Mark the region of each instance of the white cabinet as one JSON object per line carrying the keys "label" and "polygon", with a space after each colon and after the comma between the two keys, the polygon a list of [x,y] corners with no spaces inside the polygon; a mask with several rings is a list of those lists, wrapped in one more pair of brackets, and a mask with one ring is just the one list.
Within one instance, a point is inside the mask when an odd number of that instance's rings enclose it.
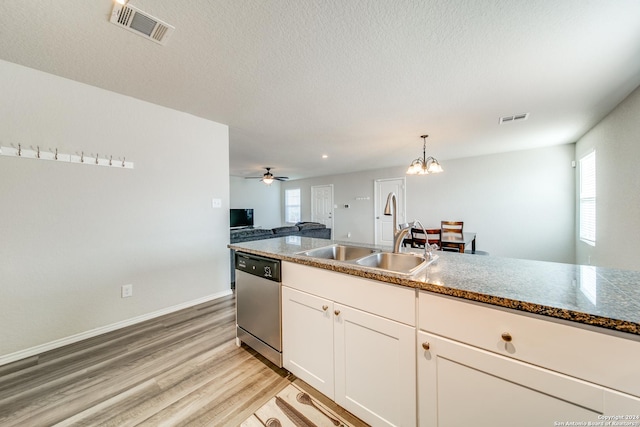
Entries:
{"label": "white cabinet", "polygon": [[301,379],[328,397],[334,400],[334,359],[333,302],[283,286],[282,291],[283,302],[282,307],[283,359],[284,367]]}
{"label": "white cabinet", "polygon": [[[602,329],[596,329],[573,323],[556,321],[552,319],[465,300],[423,292],[419,292],[419,329],[498,354],[569,375],[599,385],[640,397],[640,369],[633,369],[640,353],[640,339],[628,333],[626,338]],[[511,339],[506,342],[501,336],[506,333]]]}
{"label": "white cabinet", "polygon": [[[284,367],[352,413],[373,426],[416,426],[416,414],[415,311],[415,290],[379,283],[350,276],[283,262],[282,312],[283,318],[283,351]],[[405,318],[414,324],[405,324]]]}
{"label": "white cabinet", "polygon": [[[419,292],[419,331],[417,337],[418,393],[418,417],[420,426],[439,427],[466,425],[490,426],[606,425],[607,416],[640,416],[640,398],[613,389],[636,393],[640,374],[633,361],[638,355],[638,341],[618,337],[456,299]],[[608,349],[626,350],[630,353],[620,354]],[[640,420],[619,418],[619,420],[640,423]]]}
{"label": "white cabinet", "polygon": [[407,426],[415,425],[416,420],[415,365],[415,328],[365,312],[341,305],[334,304],[335,388],[335,402],[372,425]]}
{"label": "white cabinet", "polygon": [[373,426],[510,426],[605,425],[607,421],[640,423],[640,384],[640,370],[636,368],[640,340],[569,323],[422,291],[412,289],[283,261],[283,345],[284,367],[354,414]]}
{"label": "white cabinet", "polygon": [[[586,382],[430,334],[418,332],[418,367],[419,425],[425,427],[450,427],[468,425],[503,427],[519,426],[530,427],[560,425],[553,422],[580,421],[599,422],[598,416],[604,412],[604,392],[602,388]],[[428,350],[423,349],[422,344],[428,345]]]}

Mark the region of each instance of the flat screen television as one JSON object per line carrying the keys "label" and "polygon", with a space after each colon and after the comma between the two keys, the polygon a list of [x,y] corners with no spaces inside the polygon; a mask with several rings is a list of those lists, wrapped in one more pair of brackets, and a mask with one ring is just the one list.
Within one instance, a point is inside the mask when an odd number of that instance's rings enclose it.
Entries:
{"label": "flat screen television", "polygon": [[230,209],[230,228],[243,227],[250,227],[254,226],[254,214],[253,209]]}

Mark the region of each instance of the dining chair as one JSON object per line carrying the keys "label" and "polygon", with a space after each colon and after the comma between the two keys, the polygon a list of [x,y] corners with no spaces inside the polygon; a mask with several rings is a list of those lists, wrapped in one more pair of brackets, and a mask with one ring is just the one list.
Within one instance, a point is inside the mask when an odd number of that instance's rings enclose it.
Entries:
{"label": "dining chair", "polygon": [[[441,229],[432,229],[412,228],[411,231],[411,246],[415,248],[424,248],[427,241],[429,245],[436,244],[440,249],[441,243]],[[427,233],[425,237],[425,232]]]}
{"label": "dining chair", "polygon": [[[441,232],[444,236],[445,233],[457,233],[462,239],[463,233],[463,229],[464,221],[441,221]],[[442,250],[459,252],[460,250],[458,245],[452,243],[442,242],[441,246]]]}

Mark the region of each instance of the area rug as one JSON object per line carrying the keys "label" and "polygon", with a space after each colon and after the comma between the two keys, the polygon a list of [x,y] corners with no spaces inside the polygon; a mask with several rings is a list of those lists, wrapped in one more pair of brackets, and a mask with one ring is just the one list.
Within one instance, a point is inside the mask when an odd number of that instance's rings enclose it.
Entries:
{"label": "area rug", "polygon": [[353,427],[324,405],[293,384],[290,384],[241,424],[242,427],[322,427],[326,426],[347,427]]}

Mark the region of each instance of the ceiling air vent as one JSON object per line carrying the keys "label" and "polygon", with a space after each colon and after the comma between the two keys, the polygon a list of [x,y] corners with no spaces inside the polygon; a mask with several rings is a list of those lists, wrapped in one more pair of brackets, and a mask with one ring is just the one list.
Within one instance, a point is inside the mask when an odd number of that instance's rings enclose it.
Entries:
{"label": "ceiling air vent", "polygon": [[509,116],[501,117],[499,120],[499,124],[502,124],[517,121],[525,120],[529,117],[529,113],[521,113],[523,114],[518,114]]}
{"label": "ceiling air vent", "polygon": [[167,42],[175,27],[172,26],[132,6],[126,5],[114,4],[110,22],[115,24],[148,39],[163,45]]}

